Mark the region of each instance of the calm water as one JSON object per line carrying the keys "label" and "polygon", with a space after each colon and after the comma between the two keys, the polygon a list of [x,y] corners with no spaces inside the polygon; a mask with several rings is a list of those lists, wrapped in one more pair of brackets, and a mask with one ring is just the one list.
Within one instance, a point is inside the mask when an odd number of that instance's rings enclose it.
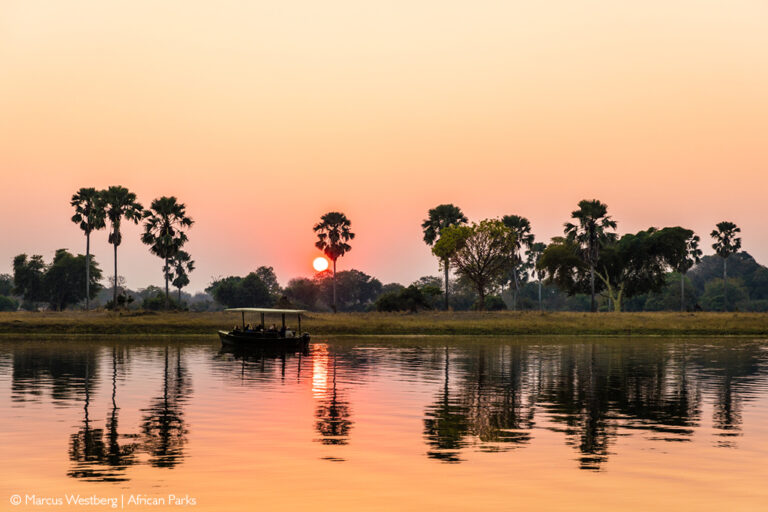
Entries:
{"label": "calm water", "polygon": [[[159,510],[186,508],[169,505],[171,493],[191,510],[566,510],[768,510],[768,340],[544,339],[331,340],[313,344],[305,354],[267,355],[222,352],[217,339],[152,341],[0,340],[0,510],[109,510],[111,505],[10,505],[12,495],[65,500],[71,495],[115,501],[117,508]],[[154,506],[134,504],[143,500],[165,500]]]}

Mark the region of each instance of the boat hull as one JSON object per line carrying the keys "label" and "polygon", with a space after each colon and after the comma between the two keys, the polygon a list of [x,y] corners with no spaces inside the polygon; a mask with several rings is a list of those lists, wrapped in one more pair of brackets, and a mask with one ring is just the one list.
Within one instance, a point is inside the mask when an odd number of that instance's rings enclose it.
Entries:
{"label": "boat hull", "polygon": [[271,336],[261,333],[233,332],[219,331],[218,334],[223,345],[228,346],[255,348],[284,349],[287,350],[298,350],[306,348],[309,344],[310,338],[309,334],[303,334],[302,336],[289,338],[276,336]]}

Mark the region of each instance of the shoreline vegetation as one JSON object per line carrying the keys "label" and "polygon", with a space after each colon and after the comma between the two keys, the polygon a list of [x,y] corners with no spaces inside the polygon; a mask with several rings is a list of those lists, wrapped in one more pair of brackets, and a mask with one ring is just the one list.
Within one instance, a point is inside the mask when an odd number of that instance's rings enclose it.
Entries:
{"label": "shoreline vegetation", "polygon": [[[718,313],[708,312],[686,313],[660,312],[623,313],[529,312],[439,312],[415,313],[306,313],[301,326],[317,340],[325,336],[358,335],[362,336],[467,335],[471,336],[516,335],[622,336],[768,336],[768,313]],[[228,329],[241,321],[240,316],[232,313],[218,312],[203,313],[171,312],[0,312],[0,338],[21,335],[215,335],[218,329]]]}

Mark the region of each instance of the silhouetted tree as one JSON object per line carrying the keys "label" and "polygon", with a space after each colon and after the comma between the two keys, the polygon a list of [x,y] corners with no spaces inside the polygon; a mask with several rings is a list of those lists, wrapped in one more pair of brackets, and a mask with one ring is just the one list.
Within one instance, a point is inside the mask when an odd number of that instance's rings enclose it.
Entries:
{"label": "silhouetted tree", "polygon": [[607,206],[597,200],[583,200],[578,203],[579,209],[572,212],[571,217],[577,221],[577,225],[569,222],[565,224],[565,234],[569,241],[576,243],[581,248],[581,257],[589,268],[590,276],[591,311],[596,312],[595,293],[595,267],[597,263],[602,245],[615,239],[615,235],[606,230],[615,229],[617,224],[607,214]]}
{"label": "silhouetted tree", "polygon": [[117,264],[117,250],[122,241],[121,224],[123,218],[136,224],[140,221],[143,206],[137,200],[136,194],[121,186],[111,186],[106,190],[101,192],[106,216],[109,221],[111,226],[108,241],[114,248],[114,269],[113,292],[113,304],[116,308],[118,303],[117,298],[118,279]]}
{"label": "silhouetted tree", "polygon": [[338,258],[343,256],[347,252],[351,250],[351,246],[347,243],[355,237],[354,233],[350,231],[351,223],[343,213],[337,212],[329,212],[321,217],[321,221],[312,228],[317,234],[318,240],[314,245],[319,249],[333,262],[333,311],[337,312],[336,287],[336,263]]}
{"label": "silhouetted tree", "polygon": [[186,251],[181,250],[169,259],[168,263],[170,272],[169,279],[171,279],[171,283],[178,291],[178,304],[181,305],[181,292],[182,288],[187,286],[190,282],[188,274],[195,270],[195,263]]}
{"label": "silhouetted tree", "polygon": [[529,250],[534,240],[534,236],[531,232],[531,225],[527,218],[516,215],[507,215],[502,218],[502,222],[510,229],[515,238],[513,244],[513,250],[511,254],[511,265],[515,290],[513,302],[513,309],[517,310],[517,303],[520,287],[520,274],[526,270],[524,267],[526,262],[523,261],[521,252],[525,246]]}
{"label": "silhouetted tree", "polygon": [[92,231],[101,229],[105,227],[105,220],[106,216],[104,208],[102,194],[94,188],[80,188],[71,198],[71,204],[75,209],[75,213],[72,218],[72,222],[76,223],[85,234],[86,238],[86,265],[85,263],[86,275],[85,279],[86,285],[86,290],[85,294],[86,302],[86,310],[90,310],[90,300],[91,296],[90,289],[90,236]]}
{"label": "silhouetted tree", "polygon": [[723,291],[724,311],[728,311],[727,292],[727,259],[741,248],[741,238],[736,235],[742,230],[735,224],[724,220],[716,225],[716,229],[712,231],[710,235],[715,241],[712,247],[723,261]]}
{"label": "silhouetted tree", "polygon": [[[445,228],[452,226],[462,225],[466,224],[468,220],[459,207],[457,207],[452,204],[442,204],[428,211],[428,218],[423,221],[421,226],[424,234],[423,240],[428,246],[433,246],[442,233]],[[445,309],[448,310],[449,306],[449,276],[450,256],[446,256],[440,258],[444,273],[445,303]]]}
{"label": "silhouetted tree", "polygon": [[184,204],[177,201],[176,197],[163,197],[153,200],[149,209],[144,212],[144,231],[141,238],[143,243],[150,246],[150,251],[164,260],[165,293],[166,297],[166,310],[169,305],[169,275],[171,270],[169,263],[172,257],[176,256],[188,239],[184,229],[193,226],[193,220],[186,215],[186,208]]}
{"label": "silhouetted tree", "polygon": [[702,252],[699,246],[700,238],[691,231],[690,236],[685,240],[686,244],[685,251],[682,258],[680,258],[677,265],[675,265],[675,270],[681,275],[680,284],[681,311],[685,311],[685,284],[687,272],[695,265],[701,261]]}

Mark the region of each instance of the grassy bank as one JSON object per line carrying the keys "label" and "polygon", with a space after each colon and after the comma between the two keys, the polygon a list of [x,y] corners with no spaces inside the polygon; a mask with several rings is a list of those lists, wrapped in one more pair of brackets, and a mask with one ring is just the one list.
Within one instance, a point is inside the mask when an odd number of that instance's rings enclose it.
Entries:
{"label": "grassy bank", "polygon": [[[303,327],[315,335],[423,335],[428,334],[495,335],[677,335],[681,336],[768,335],[768,313],[610,313],[590,314],[586,313],[442,312],[412,314],[360,313],[310,313],[304,316]],[[137,334],[150,335],[213,334],[219,329],[229,328],[240,321],[240,315],[229,313],[160,313],[50,312],[36,313],[19,312],[15,313],[0,313],[0,334]]]}

